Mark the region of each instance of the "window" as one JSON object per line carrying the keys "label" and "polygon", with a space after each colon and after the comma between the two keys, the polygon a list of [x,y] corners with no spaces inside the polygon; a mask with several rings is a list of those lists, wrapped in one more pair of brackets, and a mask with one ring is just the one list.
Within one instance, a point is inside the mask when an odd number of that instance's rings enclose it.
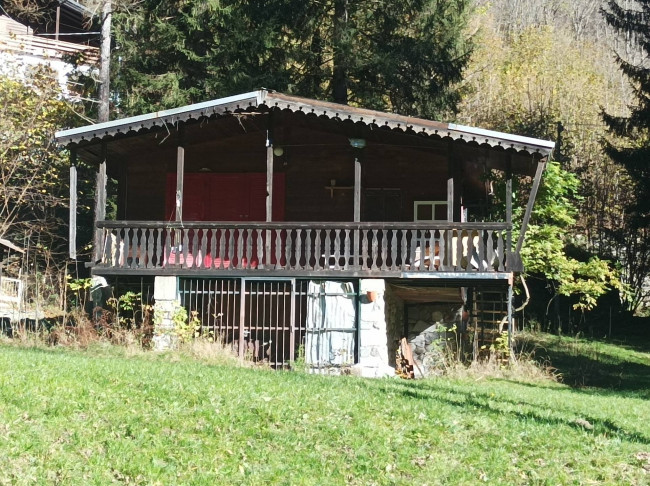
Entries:
{"label": "window", "polygon": [[414,201],[414,222],[439,221],[447,221],[447,201]]}

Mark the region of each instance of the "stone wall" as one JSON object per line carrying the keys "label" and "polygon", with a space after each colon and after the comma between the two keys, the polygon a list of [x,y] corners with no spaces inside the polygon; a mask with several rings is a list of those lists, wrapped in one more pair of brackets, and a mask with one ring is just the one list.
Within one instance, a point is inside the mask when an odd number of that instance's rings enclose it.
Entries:
{"label": "stone wall", "polygon": [[180,305],[178,298],[178,279],[173,276],[156,276],[154,286],[154,329],[153,346],[155,350],[162,351],[175,348],[178,340],[173,319],[174,314]]}
{"label": "stone wall", "polygon": [[359,343],[359,363],[353,367],[353,373],[367,377],[395,376],[394,368],[390,366],[387,335],[387,327],[386,284],[384,279],[362,279],[359,283],[360,288]]}
{"label": "stone wall", "polygon": [[408,322],[408,341],[417,365],[415,369],[415,377],[434,374],[444,366],[446,359],[456,350],[458,331],[462,316],[462,305],[458,303],[430,303],[426,304],[409,304],[407,308]]}

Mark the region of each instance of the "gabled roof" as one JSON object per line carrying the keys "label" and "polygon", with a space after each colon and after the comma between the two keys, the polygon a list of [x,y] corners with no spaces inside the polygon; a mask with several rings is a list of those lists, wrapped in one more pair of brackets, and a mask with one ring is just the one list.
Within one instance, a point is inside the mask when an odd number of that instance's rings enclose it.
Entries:
{"label": "gabled roof", "polygon": [[175,125],[176,123],[208,117],[241,113],[267,112],[272,109],[288,110],[331,119],[364,124],[370,128],[381,128],[440,138],[448,137],[453,140],[459,140],[480,145],[485,144],[494,148],[508,149],[548,157],[553,150],[554,142],[448,123],[439,122],[418,118],[293,96],[263,89],[243,94],[152,113],[57,132],[55,136],[58,142],[62,144],[78,143],[163,126]]}

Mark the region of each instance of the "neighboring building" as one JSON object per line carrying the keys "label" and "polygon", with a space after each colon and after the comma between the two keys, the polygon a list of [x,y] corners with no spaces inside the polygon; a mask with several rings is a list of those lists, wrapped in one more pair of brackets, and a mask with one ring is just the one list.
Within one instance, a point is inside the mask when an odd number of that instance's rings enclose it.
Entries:
{"label": "neighboring building", "polygon": [[24,282],[22,278],[12,278],[6,276],[5,269],[11,258],[12,254],[23,255],[25,251],[6,239],[0,238],[0,334],[4,331],[4,319],[13,320],[24,306],[23,298],[24,286]]}
{"label": "neighboring building", "polygon": [[[522,270],[519,254],[535,193],[554,143],[514,135],[379,112],[262,90],[203,103],[59,132],[56,139],[72,151],[71,254],[75,256],[76,160],[82,160],[98,168],[95,247],[91,273],[112,280],[133,277],[154,282],[154,293],[163,324],[169,324],[175,300],[199,317],[204,332],[212,332],[243,353],[281,368],[303,353],[308,364],[330,369],[357,363],[364,375],[380,375],[393,363],[399,341],[406,337],[421,368],[434,358],[437,344],[455,324],[457,336],[487,339],[488,324],[512,308],[489,295],[512,296],[513,274]],[[505,221],[489,220],[491,188],[485,177],[494,170],[505,174],[510,189],[512,174],[529,176],[534,182],[520,239],[512,241],[512,198],[508,198]],[[106,177],[116,179],[117,219],[106,222]]]}
{"label": "neighboring building", "polygon": [[[5,15],[0,15],[0,74],[22,76],[25,69],[38,65],[48,65],[56,75],[63,93],[69,96],[76,91],[68,78],[75,68],[74,59],[77,69],[86,73],[97,65],[99,57],[98,49],[95,45],[98,35],[90,31],[92,26],[87,20],[91,14],[79,3],[68,0],[63,0],[50,16],[56,19],[51,22],[43,22],[28,26],[10,18]],[[44,19],[48,17],[44,12]]]}

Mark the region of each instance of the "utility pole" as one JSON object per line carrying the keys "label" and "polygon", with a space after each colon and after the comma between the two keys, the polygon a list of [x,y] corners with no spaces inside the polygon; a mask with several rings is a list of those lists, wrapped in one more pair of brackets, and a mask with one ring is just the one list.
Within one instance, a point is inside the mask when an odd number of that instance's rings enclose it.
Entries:
{"label": "utility pole", "polygon": [[[98,120],[100,123],[109,121],[110,64],[111,30],[111,16],[112,4],[111,0],[103,0],[101,17],[100,73],[99,101]],[[107,151],[105,142],[102,146],[101,160],[97,168],[95,194],[95,224],[100,221],[104,220],[106,216],[106,179]],[[95,263],[101,258],[100,249],[102,246],[102,229],[95,229],[94,256]]]}
{"label": "utility pole", "polygon": [[100,76],[99,99],[98,122],[104,122],[109,121],[109,100],[110,86],[111,28],[112,0],[104,0],[102,4],[101,21],[101,36],[100,59]]}

